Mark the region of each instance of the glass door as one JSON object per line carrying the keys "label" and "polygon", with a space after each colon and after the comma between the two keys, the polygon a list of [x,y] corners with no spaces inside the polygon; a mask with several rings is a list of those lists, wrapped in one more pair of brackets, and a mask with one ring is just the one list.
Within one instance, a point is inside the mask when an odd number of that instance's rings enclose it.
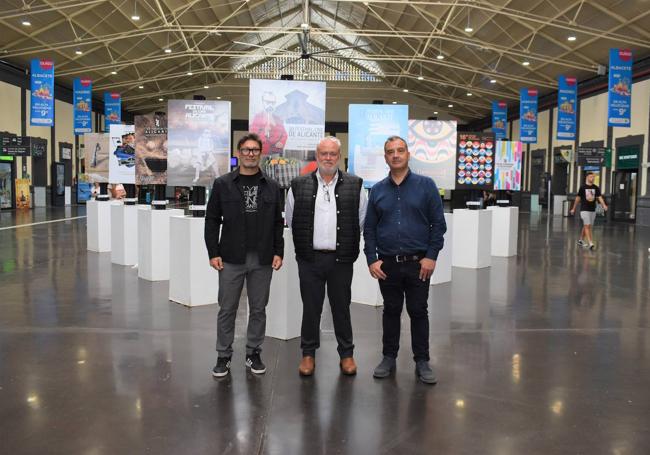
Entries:
{"label": "glass door", "polygon": [[636,210],[638,179],[638,174],[637,170],[626,170],[624,171],[615,171],[614,176],[613,201],[613,216],[614,220],[623,221],[634,222],[636,218]]}

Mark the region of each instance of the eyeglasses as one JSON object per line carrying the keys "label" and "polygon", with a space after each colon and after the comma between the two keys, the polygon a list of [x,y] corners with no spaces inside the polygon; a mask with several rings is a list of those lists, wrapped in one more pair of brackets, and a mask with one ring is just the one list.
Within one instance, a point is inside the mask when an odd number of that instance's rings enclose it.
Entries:
{"label": "eyeglasses", "polygon": [[259,148],[241,148],[240,151],[241,154],[246,155],[258,155],[261,153],[261,149]]}
{"label": "eyeglasses", "polygon": [[330,197],[329,188],[327,185],[323,185],[324,195],[324,197],[325,201],[329,203],[331,201]]}

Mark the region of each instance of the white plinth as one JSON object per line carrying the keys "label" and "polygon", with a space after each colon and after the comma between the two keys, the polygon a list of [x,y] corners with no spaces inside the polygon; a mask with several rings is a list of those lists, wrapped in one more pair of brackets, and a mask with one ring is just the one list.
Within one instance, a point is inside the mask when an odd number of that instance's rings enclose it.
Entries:
{"label": "white plinth", "polygon": [[138,209],[136,205],[125,205],[120,202],[116,202],[111,205],[111,231],[112,235],[111,240],[111,261],[116,264],[128,266],[132,266],[138,263]]}
{"label": "white plinth", "polygon": [[169,229],[170,233],[170,275],[169,300],[191,307],[218,303],[218,272],[209,265],[209,259],[204,240],[205,217],[171,216]]}
{"label": "white plinth", "polygon": [[97,201],[93,199],[88,201],[86,205],[87,211],[87,249],[96,252],[111,252],[111,201]]}
{"label": "white plinth", "polygon": [[71,203],[72,188],[68,186],[65,187],[64,188],[64,204],[65,206],[69,206],[72,204]]}
{"label": "white plinth", "polygon": [[34,187],[34,198],[33,207],[45,207],[47,206],[46,197],[46,188],[44,187]]}
{"label": "white plinth", "polygon": [[282,268],[278,271],[274,271],[271,283],[269,303],[266,311],[267,315],[266,336],[286,340],[299,337],[302,317],[302,303],[299,285],[298,268],[295,255],[291,229],[285,228],[284,233],[285,253]]}
{"label": "white plinth", "polygon": [[553,216],[563,216],[563,202],[568,199],[566,195],[554,195],[553,198]]}
{"label": "white plinth", "polygon": [[153,210],[149,208],[142,207],[138,209],[138,276],[143,279],[151,281],[158,281],[169,280],[169,261],[170,239],[169,222],[171,216],[182,216],[185,212],[179,209],[163,210]]}
{"label": "white plinth", "polygon": [[374,306],[383,306],[383,298],[381,294],[377,280],[370,275],[364,250],[364,241],[362,236],[360,243],[360,254],[353,266],[353,276],[351,290],[351,301],[354,302]]}
{"label": "white plinth", "polygon": [[499,207],[493,206],[488,208],[492,213],[491,256],[508,257],[517,255],[518,229],[518,216],[519,212],[518,207]]}
{"label": "white plinth", "polygon": [[491,242],[492,220],[492,211],[482,210],[457,209],[453,211],[452,257],[452,266],[457,267],[470,268],[475,269],[489,267],[491,263]]}
{"label": "white plinth", "polygon": [[446,283],[452,281],[452,249],[453,227],[453,215],[450,213],[444,213],[447,230],[444,236],[444,244],[443,248],[439,253],[436,263],[436,267],[430,281],[431,285]]}
{"label": "white plinth", "polygon": [[531,194],[531,207],[530,209],[531,213],[538,213],[541,211],[541,207],[539,203],[539,195],[537,194]]}

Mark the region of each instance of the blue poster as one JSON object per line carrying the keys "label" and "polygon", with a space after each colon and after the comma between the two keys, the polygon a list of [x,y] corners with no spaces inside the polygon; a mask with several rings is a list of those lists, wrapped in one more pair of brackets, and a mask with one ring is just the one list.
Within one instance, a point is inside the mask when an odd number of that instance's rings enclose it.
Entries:
{"label": "blue poster", "polygon": [[30,114],[30,125],[35,126],[54,126],[54,63],[50,60],[33,59],[31,62],[31,81]]}
{"label": "blue poster", "polygon": [[492,130],[497,140],[501,140],[506,138],[507,114],[507,103],[503,101],[492,101]]}
{"label": "blue poster", "polygon": [[537,125],[538,103],[538,93],[537,89],[532,89],[524,88],[520,90],[520,141],[526,143],[537,143]]}
{"label": "blue poster", "polygon": [[92,132],[92,81],[89,79],[85,79],[75,78],[73,84],[74,134],[78,135]]}
{"label": "blue poster", "polygon": [[109,92],[104,92],[104,100],[105,130],[109,132],[110,125],[115,124],[121,124],[121,97],[119,93]]}
{"label": "blue poster", "polygon": [[577,79],[574,77],[559,76],[558,99],[557,134],[557,140],[575,140],[576,136],[576,123],[577,101]]}
{"label": "blue poster", "polygon": [[615,127],[631,127],[631,102],[632,80],[632,52],[628,49],[610,49],[609,70],[608,109],[608,126]]}
{"label": "blue poster", "polygon": [[364,187],[370,187],[387,176],[389,170],[384,158],[384,143],[388,137],[396,135],[401,137],[408,141],[409,128],[408,119],[408,105],[350,104],[349,109],[348,167],[350,172],[364,179]]}

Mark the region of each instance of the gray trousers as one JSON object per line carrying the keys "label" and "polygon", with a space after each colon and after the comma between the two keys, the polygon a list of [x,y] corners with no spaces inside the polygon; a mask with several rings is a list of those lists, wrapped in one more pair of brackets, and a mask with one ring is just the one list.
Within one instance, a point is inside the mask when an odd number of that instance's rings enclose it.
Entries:
{"label": "gray trousers", "polygon": [[244,281],[246,282],[249,305],[249,313],[246,350],[247,355],[261,352],[261,346],[264,340],[266,325],[266,317],[265,308],[268,302],[272,275],[272,265],[260,265],[257,252],[248,252],[245,264],[224,263],[224,268],[219,273],[219,286],[218,297],[220,306],[217,323],[217,337],[216,348],[219,357],[232,357],[232,344],[234,339],[236,317]]}

